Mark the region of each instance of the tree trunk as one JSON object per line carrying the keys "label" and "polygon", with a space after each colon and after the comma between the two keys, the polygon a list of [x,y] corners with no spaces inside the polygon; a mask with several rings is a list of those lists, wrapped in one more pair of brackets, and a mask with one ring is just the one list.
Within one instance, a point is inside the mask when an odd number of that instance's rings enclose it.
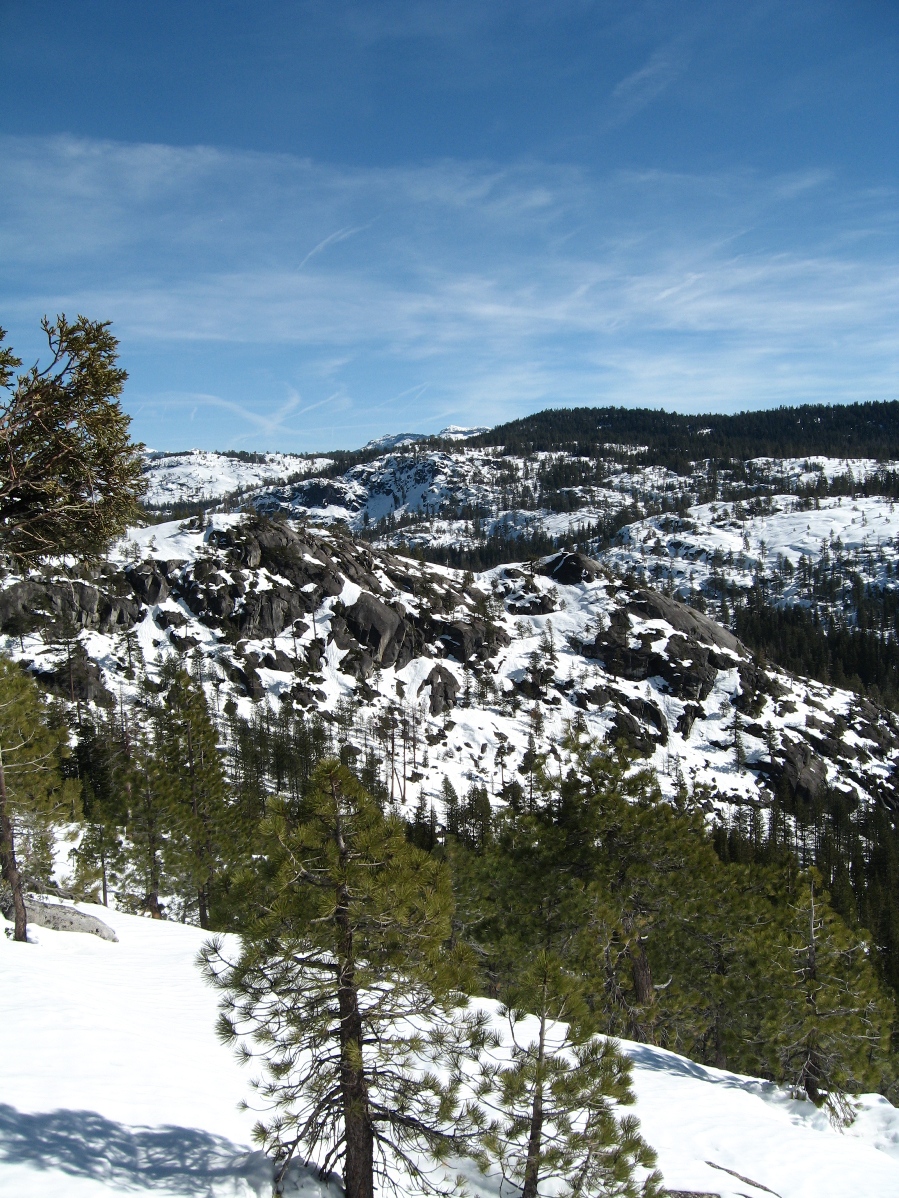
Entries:
{"label": "tree trunk", "polygon": [[[805,975],[807,1001],[817,1016],[816,994],[817,984],[817,967],[814,882],[812,879],[810,886],[809,934]],[[809,1036],[807,1056],[802,1069],[801,1082],[808,1096],[816,1105],[820,1105],[821,1099],[820,1083],[822,1079],[821,1059],[817,1047],[817,1028]]]}
{"label": "tree trunk", "polygon": [[655,1003],[655,991],[653,985],[651,967],[646,951],[645,944],[637,929],[637,920],[634,914],[628,910],[623,917],[623,926],[627,937],[626,946],[626,953],[630,966],[635,1008],[630,1011],[630,1026],[627,1033],[630,1038],[643,1042],[651,1042],[652,1009]]}
{"label": "tree trunk", "polygon": [[347,898],[344,892],[340,897],[336,918],[341,945],[338,984],[338,1003],[340,1018],[341,1064],[341,1086],[346,1146],[344,1184],[347,1198],[373,1198],[373,1171],[374,1141],[369,1112],[367,1081],[362,1061],[362,1023],[355,980],[352,930],[349,925]]}
{"label": "tree trunk", "polygon": [[[369,1105],[368,1087],[362,1054],[363,1030],[355,974],[354,938],[350,917],[350,895],[346,886],[342,884],[337,888],[334,918],[339,966],[338,985],[339,1034],[341,1055],[340,1082],[344,1121],[345,1150],[344,1167],[344,1187],[347,1198],[374,1198],[374,1138]],[[348,851],[343,832],[339,792],[332,781],[332,795],[334,800],[335,838],[342,865],[348,860]]]}
{"label": "tree trunk", "polygon": [[145,793],[147,816],[147,850],[149,879],[149,889],[145,902],[152,918],[161,920],[164,916],[159,900],[160,878],[160,867],[158,853],[158,839],[156,833],[156,817],[153,807],[153,798],[150,791],[149,776],[146,784],[147,788]]}
{"label": "tree trunk", "polygon": [[714,1031],[714,1063],[715,1067],[722,1070],[727,1068],[727,1058],[724,1046],[723,1031],[721,1024],[721,1011],[718,1007],[715,1014]]}
{"label": "tree trunk", "polygon": [[[714,1064],[716,1068],[727,1069],[723,1020],[723,1004],[719,1002],[715,1005],[714,1028],[714,1045],[715,1051]],[[720,945],[716,947],[715,962],[716,960],[715,971],[717,977],[723,978],[726,973],[723,956]]]}
{"label": "tree trunk", "polygon": [[27,942],[27,920],[21,875],[16,862],[13,826],[8,801],[5,778],[5,771],[0,750],[0,873],[11,889],[14,909],[14,941]]}
{"label": "tree trunk", "polygon": [[633,982],[636,1000],[641,1007],[647,1007],[653,1004],[655,999],[655,992],[653,988],[651,968],[642,940],[637,940],[629,950]]}
{"label": "tree trunk", "polygon": [[522,1194],[522,1198],[537,1198],[540,1175],[540,1164],[542,1144],[542,1133],[544,1120],[543,1089],[543,1068],[545,1057],[545,1036],[546,1014],[541,1012],[534,1094],[532,1106],[527,1157]]}

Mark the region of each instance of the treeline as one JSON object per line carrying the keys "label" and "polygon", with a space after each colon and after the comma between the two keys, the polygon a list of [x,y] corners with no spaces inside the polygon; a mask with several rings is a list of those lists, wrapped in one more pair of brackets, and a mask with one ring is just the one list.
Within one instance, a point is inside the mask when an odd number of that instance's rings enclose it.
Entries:
{"label": "treeline", "polygon": [[865,803],[839,789],[823,788],[815,797],[799,797],[786,786],[781,786],[766,821],[757,806],[740,807],[728,818],[719,817],[713,829],[713,843],[722,860],[741,865],[769,865],[793,859],[800,868],[817,868],[834,908],[851,928],[865,928],[871,934],[871,958],[880,978],[894,997],[899,996],[899,813],[885,800]]}
{"label": "treeline", "polygon": [[815,456],[899,458],[899,401],[842,405],[805,405],[726,415],[717,414],[685,415],[652,409],[598,408],[551,409],[501,425],[468,443],[476,446],[503,445],[507,453],[521,453],[563,451],[609,455],[607,446],[646,447],[646,453],[628,454],[635,464],[652,463],[683,471],[692,460],[712,458],[722,462],[766,456],[774,458]]}
{"label": "treeline", "polygon": [[827,684],[853,690],[895,710],[899,709],[899,643],[891,626],[886,636],[879,628],[862,625],[851,627],[838,624],[832,614],[819,615],[814,609],[798,606],[780,608],[751,602],[734,607],[733,625],[735,633],[753,651],[781,667],[802,676],[816,679]]}
{"label": "treeline", "polygon": [[[801,869],[817,868],[818,886],[830,890],[835,908],[819,893],[816,899],[825,924],[858,948],[879,994],[874,965],[891,990],[899,983],[899,922],[896,909],[897,837],[888,815],[847,808],[845,796],[822,797],[813,810],[784,792],[766,823],[760,813],[710,834],[698,809],[701,798],[681,786],[678,805],[663,801],[651,772],[635,770],[621,754],[570,744],[575,767],[552,778],[539,744],[531,743],[518,775],[505,780],[501,807],[494,810],[486,790],[474,783],[462,798],[450,786],[405,817],[409,843],[453,866],[457,934],[476,951],[482,992],[505,1001],[515,984],[515,960],[526,958],[525,939],[547,948],[591,929],[578,951],[596,954],[568,967],[591,985],[584,997],[599,1030],[662,1044],[700,1060],[783,1080],[791,1079],[770,1038],[773,958],[791,940],[778,920],[792,920],[797,905],[808,914],[812,883]],[[384,812],[399,811],[401,792],[385,785],[384,755],[392,752],[389,729],[363,753],[350,742],[351,712],[328,722],[285,704],[277,713],[259,705],[250,718],[211,712],[202,686],[174,659],[152,683],[144,675],[137,707],[83,714],[72,755],[60,763],[69,807],[76,786],[83,830],[72,858],[75,892],[122,908],[217,929],[241,929],[264,908],[271,864],[264,831],[274,803],[300,811],[321,760],[338,755]],[[23,867],[29,884],[38,890],[49,884],[50,853],[33,828]],[[713,1011],[700,996],[709,970],[721,979],[722,994]],[[871,1071],[843,1079],[843,1088],[874,1083]],[[754,1009],[747,986],[754,976],[761,986]],[[519,856],[521,872],[501,880]]]}
{"label": "treeline", "polygon": [[899,704],[899,588],[895,562],[879,547],[847,553],[838,540],[824,545],[817,560],[802,556],[795,568],[787,558],[780,558],[770,571],[757,571],[751,588],[738,587],[727,575],[725,568],[734,563],[712,558],[713,574],[703,588],[721,622],[731,625],[739,637],[760,656],[792,672],[852,690],[895,710]]}

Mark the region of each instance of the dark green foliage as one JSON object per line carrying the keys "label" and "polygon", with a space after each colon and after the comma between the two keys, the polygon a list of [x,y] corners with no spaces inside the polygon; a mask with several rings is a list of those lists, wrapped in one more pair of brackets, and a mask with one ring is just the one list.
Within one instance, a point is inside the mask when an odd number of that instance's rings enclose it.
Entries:
{"label": "dark green foliage", "polygon": [[[16,385],[0,409],[0,550],[26,566],[48,556],[72,554],[82,558],[95,558],[140,515],[138,501],[144,490],[140,447],[129,442],[129,419],[118,403],[127,374],[116,365],[118,343],[109,330],[109,322],[92,322],[80,316],[70,324],[62,314],[53,322],[42,320],[52,360],[42,370],[36,365],[18,378]],[[0,357],[0,387],[8,390],[20,361],[5,350]]]}
{"label": "dark green foliage", "polygon": [[[634,770],[624,755],[581,747],[577,767],[531,811],[508,809],[495,817],[486,850],[474,855],[460,843],[454,853],[461,934],[478,947],[484,993],[510,1003],[536,950],[548,953],[577,983],[594,1029],[654,1042],[704,1062],[785,1081],[844,1115],[846,1093],[890,1086],[889,1039],[894,1011],[873,969],[870,937],[856,925],[853,931],[822,892],[816,900],[819,943],[829,962],[820,1000],[814,999],[796,959],[803,950],[796,913],[805,901],[792,842],[784,843],[784,822],[747,820],[711,835],[686,792],[678,809],[661,800],[650,772]],[[819,1051],[817,1088],[806,1087],[792,1050],[802,1037]],[[799,1031],[781,1042],[777,1029],[790,1026]],[[811,1020],[810,1010],[819,1011],[827,1035]]]}
{"label": "dark green foliage", "polygon": [[[323,1173],[341,1164],[348,1198],[371,1198],[375,1175],[387,1181],[388,1167],[427,1185],[429,1180],[409,1154],[424,1148],[437,1163],[464,1144],[465,1112],[459,1108],[457,1055],[481,1035],[479,1021],[466,1021],[450,1008],[459,1001],[460,955],[447,949],[453,904],[447,867],[409,843],[400,819],[387,815],[345,767],[327,760],[318,767],[311,787],[298,808],[285,800],[273,802],[264,829],[264,846],[274,873],[266,880],[271,898],[264,913],[243,935],[240,957],[230,961],[222,942],[213,942],[204,954],[207,977],[224,992],[220,1031],[225,1041],[241,1043],[243,1054],[261,1059],[265,1073],[256,1088],[273,1116],[256,1128],[259,1141],[274,1149],[283,1169],[297,1150],[317,1161]],[[418,1062],[430,1060],[450,1069],[444,1079]]]}
{"label": "dark green foliage", "polygon": [[[783,668],[803,676],[877,697],[879,701],[894,709],[899,708],[899,640],[896,635],[899,618],[899,596],[894,592],[884,592],[882,604],[878,604],[879,594],[873,593],[868,596],[868,611],[856,609],[852,616],[861,622],[851,627],[840,626],[832,615],[822,619],[815,610],[800,606],[776,607],[760,600],[736,607],[733,621],[734,630],[747,646]],[[871,609],[875,609],[877,622],[871,627]]]}
{"label": "dark green foliage", "polygon": [[468,443],[478,445],[503,445],[507,453],[522,454],[563,450],[590,454],[606,445],[646,446],[649,463],[677,468],[692,459],[709,458],[721,460],[816,455],[886,458],[899,458],[899,401],[842,405],[803,405],[725,415],[719,414],[683,415],[656,409],[604,408],[549,409],[499,426]]}
{"label": "dark green foliage", "polygon": [[108,905],[110,894],[118,885],[124,873],[126,859],[123,836],[128,817],[124,778],[130,756],[129,734],[116,712],[105,716],[94,713],[81,721],[73,756],[77,776],[80,780],[84,821],[84,830],[77,847],[71,853],[74,870],[73,884],[78,897]]}
{"label": "dark green foliage", "polygon": [[480,1093],[489,1108],[498,1110],[484,1138],[482,1166],[487,1172],[497,1166],[505,1181],[521,1188],[522,1198],[536,1198],[545,1182],[556,1183],[555,1193],[574,1198],[600,1194],[615,1198],[655,1198],[663,1194],[661,1174],[652,1171],[640,1183],[634,1175],[635,1167],[651,1170],[657,1158],[639,1134],[637,1119],[617,1116],[617,1108],[635,1101],[630,1085],[631,1065],[613,1040],[593,1037],[578,978],[554,952],[543,949],[529,955],[510,992],[511,1006],[506,1006],[512,1049],[510,1065],[483,1069]]}
{"label": "dark green foliage", "polygon": [[880,1088],[890,1079],[887,1070],[890,1025],[894,1016],[893,1005],[879,988],[869,957],[867,937],[851,931],[829,906],[826,895],[816,891],[815,872],[790,878],[778,903],[771,957],[773,964],[770,980],[774,991],[773,1000],[766,1005],[763,1040],[776,1077],[821,1106],[826,1104],[835,1123],[849,1124],[854,1116],[847,1094]]}
{"label": "dark green foliage", "polygon": [[18,665],[0,657],[0,872],[14,909],[14,936],[19,942],[26,939],[24,893],[27,888],[47,889],[52,871],[53,822],[72,817],[73,799],[60,771],[61,760],[67,753],[65,728],[54,725],[32,679]]}
{"label": "dark green foliage", "polygon": [[200,927],[209,928],[219,899],[220,881],[236,861],[241,843],[250,837],[252,829],[240,818],[241,810],[227,795],[217,735],[201,687],[180,667],[163,670],[162,691],[152,713],[154,762],[157,773],[157,784],[169,827],[166,848],[167,870],[186,909],[195,910]]}
{"label": "dark green foliage", "polygon": [[298,802],[305,794],[315,767],[331,750],[329,730],[317,713],[307,714],[283,703],[276,713],[264,705],[255,706],[251,718],[232,716],[227,731],[229,754],[228,770],[231,782],[242,803],[262,814],[264,794],[274,792],[287,795]]}

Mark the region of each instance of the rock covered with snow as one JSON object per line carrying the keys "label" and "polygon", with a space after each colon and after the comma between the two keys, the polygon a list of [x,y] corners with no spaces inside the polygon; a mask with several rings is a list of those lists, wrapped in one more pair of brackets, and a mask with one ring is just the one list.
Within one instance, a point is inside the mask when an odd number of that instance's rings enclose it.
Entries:
{"label": "rock covered with snow", "polygon": [[[25,900],[28,925],[47,928],[61,932],[72,932],[92,935],[113,943],[118,941],[117,935],[109,925],[95,915],[70,906],[46,901],[28,895]],[[0,908],[5,919],[12,922],[14,918],[12,900],[5,900]]]}
{"label": "rock covered with snow", "polygon": [[462,791],[475,782],[496,796],[524,768],[530,735],[558,756],[570,731],[627,744],[654,765],[666,794],[686,786],[715,794],[717,801],[765,810],[782,787],[801,800],[814,799],[826,789],[841,791],[854,802],[899,801],[899,722],[894,714],[843,690],[790,676],[757,661],[729,630],[671,596],[621,579],[584,554],[560,553],[534,563],[498,567],[474,577],[374,548],[340,529],[254,516],[223,515],[138,529],[89,579],[72,582],[61,577],[7,578],[0,590],[0,628],[7,652],[27,662],[40,681],[65,699],[112,704],[138,695],[133,659],[137,649],[152,675],[166,655],[178,654],[200,672],[214,710],[229,702],[248,715],[254,703],[291,703],[331,719],[342,705],[355,709],[351,732],[366,749],[380,720],[401,714],[427,748],[401,778],[401,798],[408,805],[440,795],[444,776]]}

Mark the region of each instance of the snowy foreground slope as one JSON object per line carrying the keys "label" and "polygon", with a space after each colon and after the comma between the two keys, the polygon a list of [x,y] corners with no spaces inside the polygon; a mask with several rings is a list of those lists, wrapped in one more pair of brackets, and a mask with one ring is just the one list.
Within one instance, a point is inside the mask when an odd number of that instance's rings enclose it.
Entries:
{"label": "snowy foreground slope", "polygon": [[[252,1116],[236,1110],[248,1078],[213,1035],[216,997],[202,982],[193,960],[205,936],[196,929],[83,906],[115,927],[120,942],[108,943],[91,936],[32,928],[33,944],[19,945],[0,935],[0,976],[3,980],[3,1047],[0,1057],[0,1190],[1,1198],[106,1198],[150,1192],[170,1198],[261,1198],[270,1194],[270,1172],[264,1159],[248,1145]],[[863,1098],[859,1117],[848,1133],[833,1132],[823,1114],[769,1084],[694,1064],[681,1057],[643,1045],[624,1044],[634,1063],[634,1080],[643,1135],[656,1149],[669,1189],[734,1198],[774,1193],[783,1198],[894,1198],[899,1192],[899,1112],[877,1096]],[[337,1191],[304,1172],[295,1179],[304,1198],[336,1198]],[[473,1188],[486,1197],[499,1193],[493,1183],[476,1181]]]}

